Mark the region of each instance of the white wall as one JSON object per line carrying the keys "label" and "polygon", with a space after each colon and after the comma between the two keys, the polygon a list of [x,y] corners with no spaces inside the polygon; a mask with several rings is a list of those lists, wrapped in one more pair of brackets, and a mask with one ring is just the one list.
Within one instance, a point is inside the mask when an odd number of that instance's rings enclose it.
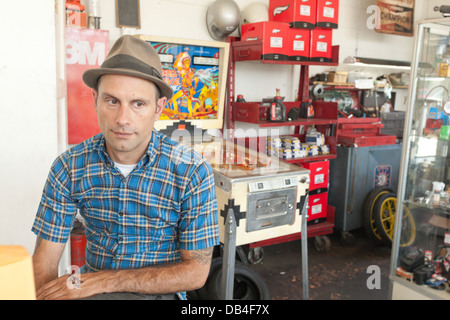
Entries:
{"label": "white wall", "polygon": [[[58,137],[58,126],[64,130],[64,123],[58,123],[55,49],[54,0],[16,0],[5,3],[0,11],[0,22],[2,41],[0,52],[0,87],[2,93],[0,137],[0,244],[21,244],[32,253],[35,237],[30,230],[39,201],[43,185],[50,166],[63,144]],[[115,0],[101,0],[101,28],[110,30],[111,44],[123,33],[140,33],[152,35],[205,40],[212,40],[206,28],[206,10],[213,0],[141,0],[141,30],[132,29],[122,30],[116,27],[115,14]],[[367,28],[366,21],[369,15],[365,11],[376,0],[341,0],[340,9],[339,29],[335,31],[334,44],[340,44],[340,60],[356,52],[361,56],[402,60],[410,60],[413,50],[411,37],[381,34]],[[288,100],[294,99],[298,85],[299,67],[264,65],[257,63],[243,63],[237,65],[236,93],[243,93],[247,100],[260,99],[274,94],[275,88],[280,88]],[[417,0],[416,5],[416,19],[436,14],[431,10],[438,0]],[[236,0],[241,10],[257,0]],[[60,129],[59,136],[66,136]],[[267,4],[268,0],[258,1]],[[317,72],[311,67],[311,73]]]}
{"label": "white wall", "polygon": [[0,53],[0,88],[1,93],[0,116],[2,124],[0,128],[0,245],[23,245],[32,254],[35,236],[30,231],[45,180],[52,161],[57,154],[56,76],[55,49],[54,2],[50,0],[42,1],[22,0],[20,1],[8,1],[0,11],[0,30],[2,42]]}

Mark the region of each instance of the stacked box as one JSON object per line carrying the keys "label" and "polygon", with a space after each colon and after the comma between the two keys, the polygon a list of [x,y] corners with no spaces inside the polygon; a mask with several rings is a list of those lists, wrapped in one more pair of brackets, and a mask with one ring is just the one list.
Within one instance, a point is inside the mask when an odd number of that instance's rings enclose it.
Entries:
{"label": "stacked box", "polygon": [[288,60],[288,48],[287,50],[289,25],[285,23],[269,21],[264,21],[260,22],[243,24],[241,30],[241,41],[258,40],[262,40],[262,50],[261,59],[266,60],[278,60],[283,61]]}
{"label": "stacked box", "polygon": [[267,154],[270,156],[279,157],[285,159],[289,159],[302,158],[310,156],[316,156],[320,155],[329,154],[329,146],[324,144],[325,140],[323,134],[316,131],[312,131],[315,135],[310,134],[309,140],[312,140],[303,144],[298,137],[289,136],[285,136],[280,138],[268,137],[266,141],[267,141]]}
{"label": "stacked box", "polygon": [[316,20],[316,12],[317,0],[270,0],[269,5],[269,21],[276,21],[288,23],[293,28],[304,28],[311,29],[315,28]]}
{"label": "stacked box", "polygon": [[339,0],[269,0],[269,22],[277,22],[287,24],[289,28],[285,35],[287,61],[299,61],[332,62],[332,29],[338,28],[339,5]]}
{"label": "stacked box", "polygon": [[307,131],[305,139],[305,142],[311,145],[314,145],[321,146],[325,144],[325,138],[324,134],[319,132],[314,129]]}
{"label": "stacked box", "polygon": [[328,193],[329,177],[329,161],[317,161],[315,162],[310,162],[302,164],[302,166],[310,171],[309,202],[308,221],[319,222],[326,218],[327,214]]}
{"label": "stacked box", "polygon": [[317,0],[316,20],[315,27],[326,28],[334,28],[332,29],[338,28],[339,3],[339,0]]}
{"label": "stacked box", "polygon": [[311,31],[304,29],[296,29],[290,28],[288,34],[288,59],[291,61],[309,61],[310,59]]}
{"label": "stacked box", "polygon": [[311,36],[310,59],[311,61],[320,62],[332,62],[332,29],[315,29],[311,31]]}

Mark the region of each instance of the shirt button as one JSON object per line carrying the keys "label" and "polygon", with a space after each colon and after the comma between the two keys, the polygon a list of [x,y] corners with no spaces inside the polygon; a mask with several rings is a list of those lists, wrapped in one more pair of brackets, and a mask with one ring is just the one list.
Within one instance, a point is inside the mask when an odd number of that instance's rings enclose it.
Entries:
{"label": "shirt button", "polygon": [[120,216],[123,216],[124,214],[123,210],[122,212],[121,210],[119,213]]}
{"label": "shirt button", "polygon": [[121,237],[118,238],[119,241],[123,241],[123,238]]}

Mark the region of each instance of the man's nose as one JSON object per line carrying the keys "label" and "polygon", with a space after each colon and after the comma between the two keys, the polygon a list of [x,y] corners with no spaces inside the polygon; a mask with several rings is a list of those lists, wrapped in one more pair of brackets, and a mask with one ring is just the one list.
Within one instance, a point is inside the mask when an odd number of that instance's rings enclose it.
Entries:
{"label": "man's nose", "polygon": [[117,124],[121,126],[125,126],[129,124],[130,124],[130,109],[129,107],[125,105],[121,105],[119,109],[118,110],[116,121]]}

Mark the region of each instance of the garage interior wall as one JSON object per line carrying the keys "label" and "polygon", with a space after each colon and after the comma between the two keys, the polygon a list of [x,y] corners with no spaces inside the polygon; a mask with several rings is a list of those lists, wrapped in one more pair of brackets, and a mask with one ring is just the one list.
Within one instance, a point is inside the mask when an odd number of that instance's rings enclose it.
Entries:
{"label": "garage interior wall", "polygon": [[[56,50],[59,44],[55,42],[55,9],[57,0],[17,0],[7,2],[0,11],[0,25],[3,45],[0,54],[0,87],[3,93],[0,114],[2,121],[0,128],[0,244],[24,246],[29,252],[33,252],[35,237],[30,231],[41,195],[42,189],[51,164],[61,150],[61,137],[65,137],[64,120],[58,120]],[[109,30],[111,45],[121,34],[143,34],[191,39],[212,40],[207,30],[205,19],[208,6],[214,2],[210,0],[140,0],[141,30],[116,28],[115,0],[101,0],[101,28]],[[340,62],[349,55],[398,60],[410,60],[413,52],[413,37],[379,34],[365,26],[370,16],[366,9],[371,5],[376,4],[376,0],[340,0],[339,29],[334,32],[333,45],[340,45]],[[236,88],[248,101],[259,100],[279,88],[288,101],[294,99],[298,85],[299,67],[279,66],[248,63],[237,66]],[[431,9],[443,1],[419,0],[416,3],[415,20],[440,16]],[[235,0],[241,10],[256,0]],[[313,67],[310,74],[322,71]],[[258,2],[269,4],[267,0]]]}

